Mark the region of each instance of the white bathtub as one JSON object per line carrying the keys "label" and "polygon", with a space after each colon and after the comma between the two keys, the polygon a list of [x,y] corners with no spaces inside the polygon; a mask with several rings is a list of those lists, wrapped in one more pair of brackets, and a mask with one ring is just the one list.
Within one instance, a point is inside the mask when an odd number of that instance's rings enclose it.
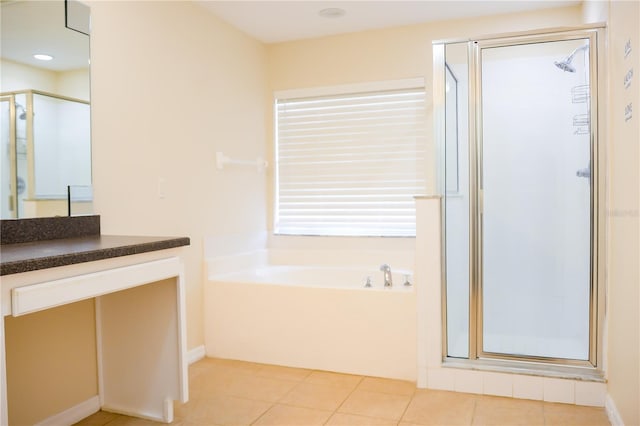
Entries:
{"label": "white bathtub", "polygon": [[[364,288],[368,290],[405,291],[411,291],[412,287],[403,285],[407,281],[413,285],[413,272],[408,270],[392,270],[392,276],[393,286],[384,288],[383,273],[373,267],[323,266],[313,265],[309,266],[295,265],[268,265],[266,266],[259,266],[229,273],[215,274],[209,278],[213,281],[219,281],[241,283],[255,283],[309,287],[351,289]],[[371,287],[364,287],[367,282],[371,283]]]}
{"label": "white bathtub", "polygon": [[[413,283],[411,270],[396,268],[390,263],[393,274],[393,288],[384,288],[378,261],[366,266],[332,265],[287,265],[262,263],[274,255],[259,256],[254,265],[246,265],[246,259],[212,259],[209,263],[209,277],[205,287],[205,343],[207,355],[211,356],[298,367],[410,380],[416,380],[416,301],[414,287],[403,285],[407,273]],[[242,264],[243,268],[215,273],[229,264],[237,267]],[[372,278],[372,287],[364,288],[367,276]]]}

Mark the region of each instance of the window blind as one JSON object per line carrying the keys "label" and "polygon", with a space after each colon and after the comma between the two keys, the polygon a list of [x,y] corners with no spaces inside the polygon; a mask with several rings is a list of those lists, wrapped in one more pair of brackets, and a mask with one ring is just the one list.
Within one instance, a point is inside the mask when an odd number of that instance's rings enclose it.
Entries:
{"label": "window blind", "polygon": [[276,197],[275,232],[279,234],[298,235],[364,236],[415,236],[415,214],[414,195],[424,193],[425,183],[425,88],[409,89],[290,99],[277,99],[276,104]]}

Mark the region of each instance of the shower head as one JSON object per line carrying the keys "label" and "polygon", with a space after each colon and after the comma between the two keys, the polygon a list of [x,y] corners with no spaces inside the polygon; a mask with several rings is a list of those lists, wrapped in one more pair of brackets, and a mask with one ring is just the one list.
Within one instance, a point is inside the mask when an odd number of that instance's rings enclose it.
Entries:
{"label": "shower head", "polygon": [[566,72],[570,72],[575,73],[576,69],[571,63],[576,53],[583,50],[587,50],[589,47],[588,43],[584,45],[577,48],[569,55],[561,61],[554,61],[555,66],[562,70]]}
{"label": "shower head", "polygon": [[566,72],[570,72],[575,73],[576,71],[575,67],[571,65],[571,58],[568,57],[561,61],[554,61],[554,64],[560,69]]}
{"label": "shower head", "polygon": [[21,109],[22,111],[22,113],[17,117],[21,120],[25,120],[26,118],[26,109],[20,104],[16,102],[15,105],[16,109]]}

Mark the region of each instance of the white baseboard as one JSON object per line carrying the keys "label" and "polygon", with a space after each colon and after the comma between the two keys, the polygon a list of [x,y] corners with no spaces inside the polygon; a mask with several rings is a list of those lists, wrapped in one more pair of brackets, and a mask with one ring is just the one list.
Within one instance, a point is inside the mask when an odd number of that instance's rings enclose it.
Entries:
{"label": "white baseboard", "polygon": [[607,414],[609,420],[612,426],[624,426],[622,419],[613,400],[609,394],[607,394],[605,402],[605,410]]}
{"label": "white baseboard", "polygon": [[[163,418],[162,416],[167,414],[166,405],[166,401],[165,403],[162,415],[151,415],[139,412],[140,411],[133,410],[129,407],[122,408],[122,407],[115,405],[103,405],[101,409],[106,412],[127,416],[132,417],[139,419],[148,420],[155,422],[164,423],[171,423],[173,420],[173,418]],[[172,409],[169,415],[173,416]]]}
{"label": "white baseboard", "polygon": [[204,358],[206,354],[204,345],[200,345],[188,351],[187,356],[189,366],[190,365]]}
{"label": "white baseboard", "polygon": [[36,424],[36,426],[50,426],[71,425],[99,411],[100,409],[100,401],[98,396],[96,395],[64,411],[47,418]]}

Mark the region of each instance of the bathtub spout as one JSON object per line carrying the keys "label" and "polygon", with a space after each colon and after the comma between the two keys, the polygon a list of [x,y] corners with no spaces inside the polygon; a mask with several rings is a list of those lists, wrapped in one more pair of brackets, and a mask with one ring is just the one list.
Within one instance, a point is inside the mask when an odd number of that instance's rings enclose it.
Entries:
{"label": "bathtub spout", "polygon": [[384,277],[384,287],[392,287],[392,278],[390,266],[387,264],[382,264],[380,267],[380,271],[383,271]]}

